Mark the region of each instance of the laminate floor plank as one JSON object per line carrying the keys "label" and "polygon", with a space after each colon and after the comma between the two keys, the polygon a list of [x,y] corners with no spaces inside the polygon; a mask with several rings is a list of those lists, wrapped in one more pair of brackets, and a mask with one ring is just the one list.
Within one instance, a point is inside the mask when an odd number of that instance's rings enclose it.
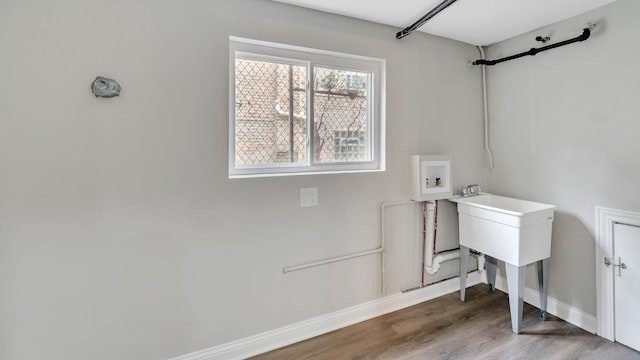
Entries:
{"label": "laminate floor plank", "polygon": [[461,302],[457,292],[392,313],[369,320],[251,358],[255,360],[330,360],[339,359],[362,360],[370,359],[383,360],[461,360],[532,359],[640,360],[640,353],[623,345],[606,340],[550,315],[545,322],[538,320],[539,310],[527,304],[524,305],[523,332],[517,335],[512,333],[507,294],[497,291],[489,294],[486,285],[481,284],[467,289],[465,302]]}

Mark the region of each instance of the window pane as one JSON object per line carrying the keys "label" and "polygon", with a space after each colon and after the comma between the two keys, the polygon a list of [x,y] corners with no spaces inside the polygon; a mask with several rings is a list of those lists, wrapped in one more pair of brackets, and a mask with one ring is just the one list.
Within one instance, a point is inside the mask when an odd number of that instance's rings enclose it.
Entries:
{"label": "window pane", "polygon": [[368,131],[367,127],[369,115],[368,110],[368,90],[371,74],[364,72],[349,71],[322,67],[314,67],[314,120],[313,124],[314,148],[314,160],[321,163],[338,162],[350,162],[371,161],[371,156],[368,150]]}
{"label": "window pane", "polygon": [[306,94],[307,74],[306,67],[302,66],[249,59],[236,58],[235,63],[235,163],[240,166],[282,164],[299,164],[307,162],[306,110]]}

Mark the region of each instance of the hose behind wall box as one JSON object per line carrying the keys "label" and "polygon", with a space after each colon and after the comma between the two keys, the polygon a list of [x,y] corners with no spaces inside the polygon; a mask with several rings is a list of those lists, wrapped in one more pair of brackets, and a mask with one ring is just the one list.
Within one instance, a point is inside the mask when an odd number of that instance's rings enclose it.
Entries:
{"label": "hose behind wall box", "polygon": [[[483,104],[484,133],[484,140],[485,152],[489,159],[489,163],[490,171],[493,172],[494,170],[494,160],[492,152],[489,145],[489,128],[488,109],[487,92],[486,69],[486,65],[481,65],[482,82]],[[485,55],[484,50],[482,46],[477,46],[482,60],[485,60]]]}

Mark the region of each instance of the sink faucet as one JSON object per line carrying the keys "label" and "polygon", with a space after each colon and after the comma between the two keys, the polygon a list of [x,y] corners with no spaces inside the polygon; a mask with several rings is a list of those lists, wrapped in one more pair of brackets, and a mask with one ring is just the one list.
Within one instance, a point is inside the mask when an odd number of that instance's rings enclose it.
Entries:
{"label": "sink faucet", "polygon": [[474,196],[478,195],[481,191],[480,186],[477,184],[473,184],[462,188],[462,196],[465,197]]}

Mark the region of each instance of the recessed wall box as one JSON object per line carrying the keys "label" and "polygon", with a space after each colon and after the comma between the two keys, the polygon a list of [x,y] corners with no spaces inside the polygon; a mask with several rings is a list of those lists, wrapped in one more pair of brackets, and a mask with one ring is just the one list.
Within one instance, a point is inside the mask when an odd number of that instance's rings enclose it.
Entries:
{"label": "recessed wall box", "polygon": [[426,201],[443,199],[447,199],[452,197],[451,155],[411,155],[411,199],[415,201]]}

